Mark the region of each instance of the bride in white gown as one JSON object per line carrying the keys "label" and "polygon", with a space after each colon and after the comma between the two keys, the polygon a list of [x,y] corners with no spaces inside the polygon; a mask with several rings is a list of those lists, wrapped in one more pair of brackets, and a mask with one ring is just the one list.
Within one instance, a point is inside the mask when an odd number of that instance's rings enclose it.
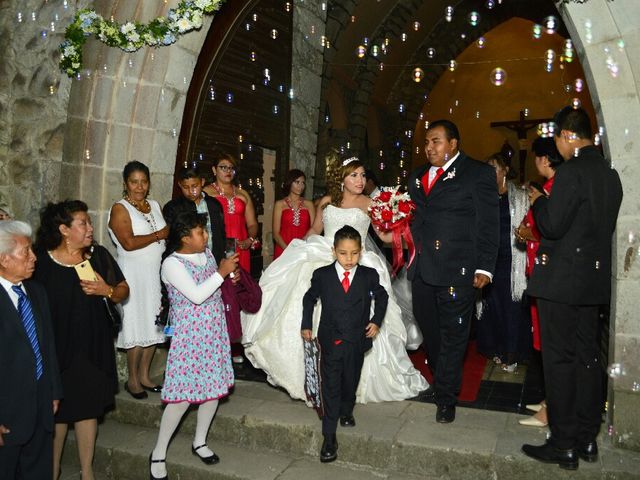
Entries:
{"label": "bride in white gown", "polygon": [[[246,355],[254,366],[265,371],[271,384],[282,387],[294,398],[305,400],[304,383],[303,344],[300,334],[302,315],[302,298],[309,287],[313,271],[334,261],[331,249],[335,232],[344,225],[350,225],[360,232],[364,244],[370,222],[367,209],[371,200],[362,193],[365,181],[363,164],[356,159],[349,159],[341,164],[336,162],[333,171],[334,181],[329,183],[329,193],[335,198],[342,198],[339,207],[331,203],[331,196],[324,197],[319,204],[318,213],[306,240],[293,240],[278,259],[269,265],[259,281],[263,291],[262,308],[255,314],[242,314],[243,340]],[[377,269],[381,283],[389,295],[388,308],[379,333],[374,339],[372,349],[366,353],[357,394],[357,402],[362,403],[401,400],[413,397],[428,387],[428,383],[414,367],[406,352],[407,334],[391,285],[390,276],[384,261],[374,253],[366,250],[361,253],[360,264]],[[321,306],[317,305],[314,314],[314,337],[317,331]],[[318,234],[324,230],[324,237]]]}

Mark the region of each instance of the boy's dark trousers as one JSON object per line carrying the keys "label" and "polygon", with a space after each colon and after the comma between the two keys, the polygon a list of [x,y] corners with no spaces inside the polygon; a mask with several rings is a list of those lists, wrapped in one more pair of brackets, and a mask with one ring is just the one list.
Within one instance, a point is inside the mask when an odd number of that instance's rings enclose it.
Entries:
{"label": "boy's dark trousers", "polygon": [[360,379],[364,356],[360,343],[355,344],[347,341],[343,341],[328,348],[323,350],[321,360],[322,396],[324,411],[322,422],[322,435],[335,435],[339,417],[352,415],[355,404],[357,387]]}

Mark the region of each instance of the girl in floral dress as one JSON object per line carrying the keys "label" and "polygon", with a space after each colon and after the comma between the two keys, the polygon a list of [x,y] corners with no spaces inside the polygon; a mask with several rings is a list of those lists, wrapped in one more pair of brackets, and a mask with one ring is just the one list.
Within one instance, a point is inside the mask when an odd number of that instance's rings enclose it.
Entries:
{"label": "girl in floral dress", "polygon": [[167,361],[165,380],[161,397],[163,402],[167,404],[162,417],[157,443],[150,457],[150,471],[152,479],[165,479],[167,475],[165,459],[169,442],[180,421],[190,404],[198,404],[197,423],[191,452],[207,464],[218,463],[219,457],[205,445],[207,432],[217,409],[219,399],[227,395],[234,382],[229,343],[221,294],[219,288],[227,275],[233,275],[238,261],[238,255],[222,260],[219,269],[211,252],[207,247],[206,215],[190,211],[180,213],[173,219],[161,272],[161,276],[167,290],[169,302],[168,326],[174,330]]}

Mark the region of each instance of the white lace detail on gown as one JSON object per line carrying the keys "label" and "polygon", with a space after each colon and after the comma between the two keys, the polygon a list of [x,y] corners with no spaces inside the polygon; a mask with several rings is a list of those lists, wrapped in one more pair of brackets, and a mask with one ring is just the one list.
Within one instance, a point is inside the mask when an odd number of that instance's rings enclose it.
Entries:
{"label": "white lace detail on gown", "polygon": [[[262,307],[257,314],[242,314],[243,338],[245,353],[253,365],[264,370],[270,383],[285,388],[293,398],[305,399],[304,386],[303,351],[300,330],[302,315],[302,298],[309,287],[313,270],[333,262],[331,249],[335,232],[344,225],[352,225],[365,239],[369,225],[369,217],[361,210],[356,208],[344,209],[328,205],[323,212],[325,236],[313,235],[307,241],[295,240],[284,250],[283,254],[266,269],[260,280],[263,296]],[[400,400],[413,397],[428,387],[427,382],[413,366],[406,352],[407,333],[401,318],[401,313],[392,290],[389,273],[383,260],[373,252],[363,251],[359,262],[378,271],[381,283],[390,295],[387,311],[379,333],[373,343],[373,347],[366,355],[357,392],[357,401],[361,403]],[[319,302],[314,312],[314,335],[317,330],[321,308]]]}
{"label": "white lace detail on gown", "polygon": [[336,232],[345,225],[351,226],[357,230],[363,240],[364,247],[364,240],[367,236],[370,220],[367,214],[358,208],[337,208],[332,205],[328,205],[323,211],[324,237],[330,240],[332,243]]}

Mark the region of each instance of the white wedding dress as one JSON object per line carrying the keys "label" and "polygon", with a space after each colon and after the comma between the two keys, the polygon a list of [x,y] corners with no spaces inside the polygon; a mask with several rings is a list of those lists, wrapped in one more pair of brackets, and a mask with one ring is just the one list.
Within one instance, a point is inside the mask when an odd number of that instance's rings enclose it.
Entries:
{"label": "white wedding dress", "polygon": [[[305,400],[304,384],[303,341],[300,334],[302,315],[302,299],[309,287],[313,271],[334,261],[331,249],[335,232],[344,225],[352,225],[365,240],[370,222],[369,218],[362,210],[355,208],[344,209],[329,205],[323,210],[324,236],[314,235],[305,240],[293,240],[278,259],[269,265],[259,281],[263,292],[262,307],[256,314],[242,314],[243,340],[246,355],[254,366],[265,371],[271,384],[282,387],[294,398]],[[404,400],[415,396],[420,392],[428,388],[428,383],[414,367],[406,352],[407,333],[401,317],[401,312],[391,288],[390,276],[383,260],[373,252],[364,250],[361,255],[360,264],[374,268],[378,271],[381,283],[389,294],[388,308],[379,333],[374,339],[372,349],[366,353],[357,394],[357,402],[362,403]],[[321,307],[319,302],[314,312],[314,336],[317,331]]]}

